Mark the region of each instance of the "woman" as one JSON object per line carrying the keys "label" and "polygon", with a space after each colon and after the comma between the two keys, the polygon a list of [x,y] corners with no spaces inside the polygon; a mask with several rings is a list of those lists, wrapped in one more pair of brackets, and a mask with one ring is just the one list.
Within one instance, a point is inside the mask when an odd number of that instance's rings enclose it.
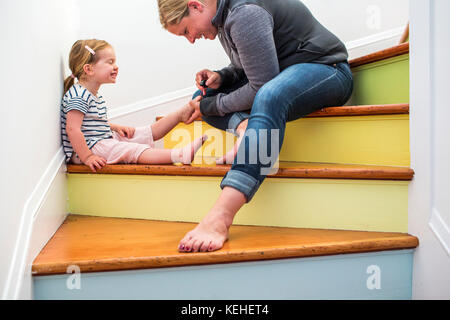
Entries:
{"label": "woman", "polygon": [[[286,122],[295,120],[324,107],[343,105],[350,97],[353,87],[352,73],[347,62],[348,55],[344,44],[317,21],[302,2],[295,0],[157,0],[162,26],[173,34],[186,37],[192,44],[201,37],[212,40],[218,37],[231,62],[229,66],[218,71],[202,70],[196,74],[197,88],[202,89],[200,82],[206,79],[207,93],[201,100],[196,99],[191,102],[196,111],[192,119],[201,114],[206,122],[222,130],[233,129],[239,137],[238,142],[230,157],[245,161],[235,161],[221,183],[222,192],[210,211],[194,230],[188,232],[178,245],[181,252],[213,251],[220,249],[228,236],[228,231],[237,212],[245,203],[250,201],[265,178],[274,161],[263,161],[260,150],[267,151],[273,160],[277,157],[283,141]],[[271,151],[274,136],[278,146]],[[230,154],[221,160],[226,161]],[[200,90],[194,96],[200,95]]]}

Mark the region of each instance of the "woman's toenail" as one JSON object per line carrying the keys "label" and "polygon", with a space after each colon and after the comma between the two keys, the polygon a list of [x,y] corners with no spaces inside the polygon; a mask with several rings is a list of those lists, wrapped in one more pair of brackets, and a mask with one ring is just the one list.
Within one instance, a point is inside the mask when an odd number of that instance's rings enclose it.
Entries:
{"label": "woman's toenail", "polygon": [[180,245],[179,248],[181,250],[185,249],[184,248],[184,245]]}

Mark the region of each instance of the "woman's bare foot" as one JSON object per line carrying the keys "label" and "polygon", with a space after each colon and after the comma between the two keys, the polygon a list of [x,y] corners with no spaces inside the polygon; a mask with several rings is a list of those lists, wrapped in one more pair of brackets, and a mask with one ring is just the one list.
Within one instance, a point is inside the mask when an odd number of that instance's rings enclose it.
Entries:
{"label": "woman's bare foot", "polygon": [[241,142],[244,136],[244,134],[248,124],[248,118],[240,123],[236,129],[236,132],[238,136],[238,138],[235,144],[232,149],[228,151],[225,155],[220,158],[216,159],[216,164],[232,164],[235,158],[239,148]]}
{"label": "woman's bare foot", "polygon": [[219,197],[211,210],[195,228],[186,234],[184,238],[180,242],[178,248],[179,252],[202,252],[220,250],[227,239],[228,239],[229,229],[233,221],[235,215],[238,211],[246,202],[245,196],[239,191],[231,187],[224,187]]}
{"label": "woman's bare foot", "polygon": [[191,143],[183,148],[175,149],[172,150],[171,155],[171,159],[173,163],[177,163],[190,164],[193,160],[196,153],[201,147],[207,139],[207,135],[203,135],[202,137],[195,140]]}
{"label": "woman's bare foot", "polygon": [[227,215],[223,212],[211,210],[205,218],[192,230],[186,234],[184,238],[180,241],[179,248],[179,252],[199,252],[214,251],[220,249],[228,238],[228,231],[232,221],[230,222]]}

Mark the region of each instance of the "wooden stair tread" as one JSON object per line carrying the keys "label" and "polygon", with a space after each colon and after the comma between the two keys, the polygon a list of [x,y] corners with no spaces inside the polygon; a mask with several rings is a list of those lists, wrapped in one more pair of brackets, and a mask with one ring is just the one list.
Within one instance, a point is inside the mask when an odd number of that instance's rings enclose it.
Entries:
{"label": "wooden stair tread", "polygon": [[[411,168],[405,167],[380,166],[360,165],[317,163],[290,162],[279,162],[279,168],[277,174],[266,176],[269,178],[315,178],[338,179],[358,179],[381,180],[412,180],[414,172]],[[160,175],[183,176],[211,176],[220,177],[225,175],[230,169],[232,165],[152,165],[130,164],[117,164],[113,165],[106,165],[101,170],[97,170],[97,174],[117,174],[140,175]],[[89,167],[83,165],[67,164],[67,172],[72,173],[93,174]]]}
{"label": "wooden stair tread", "polygon": [[[381,115],[405,114],[409,114],[409,103],[404,103],[402,104],[396,104],[374,105],[345,106],[333,107],[329,107],[321,109],[310,114],[305,116],[304,118],[328,117],[347,116],[358,116]],[[197,121],[202,121],[201,116],[194,120]],[[156,117],[156,121],[160,119],[164,116],[160,116]]]}
{"label": "wooden stair tread", "polygon": [[363,65],[387,59],[401,55],[409,53],[409,41],[389,48],[360,57],[353,59],[349,61],[350,67],[353,68]]}
{"label": "wooden stair tread", "polygon": [[221,250],[205,253],[179,253],[176,249],[181,238],[197,224],[190,223],[97,217],[74,215],[69,215],[66,220],[34,261],[32,268],[33,275],[65,274],[68,266],[75,265],[83,272],[92,272],[197,265],[286,258],[305,257],[416,248],[419,239],[408,234],[398,233],[352,231],[244,226],[233,225],[230,229],[229,239]]}

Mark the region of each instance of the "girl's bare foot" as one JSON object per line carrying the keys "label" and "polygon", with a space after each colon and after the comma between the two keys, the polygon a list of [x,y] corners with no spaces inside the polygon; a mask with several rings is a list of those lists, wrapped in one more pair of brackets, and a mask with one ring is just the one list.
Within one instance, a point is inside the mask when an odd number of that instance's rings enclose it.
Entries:
{"label": "girl's bare foot", "polygon": [[238,136],[238,138],[235,144],[232,149],[225,154],[225,155],[220,158],[216,159],[216,164],[232,164],[235,158],[239,148],[241,142],[244,136],[244,134],[248,124],[248,119],[247,119],[243,121],[242,121],[236,129],[236,132]]}
{"label": "girl's bare foot", "polygon": [[207,139],[207,135],[203,135],[202,137],[195,140],[184,148],[174,149],[172,150],[171,155],[171,159],[173,163],[177,163],[190,164],[193,160],[196,153],[201,147]]}

